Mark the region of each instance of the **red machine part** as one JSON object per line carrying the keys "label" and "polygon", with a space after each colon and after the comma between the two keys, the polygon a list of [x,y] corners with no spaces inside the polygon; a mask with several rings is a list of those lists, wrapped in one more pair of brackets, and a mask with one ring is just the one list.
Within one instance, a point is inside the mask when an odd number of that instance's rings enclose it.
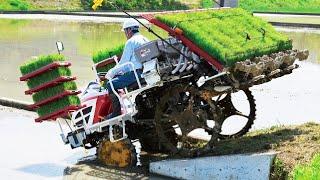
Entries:
{"label": "red machine part", "polygon": [[55,62],[53,63],[52,63],[41,68],[37,70],[27,74],[21,77],[20,76],[20,81],[25,81],[29,79],[39,75],[43,73],[59,67],[67,67],[71,65],[71,63],[69,62]]}
{"label": "red machine part", "polygon": [[71,105],[73,106],[69,106],[57,111],[52,113],[45,116],[40,117],[35,120],[36,122],[51,121],[49,120],[53,121],[60,117],[64,117],[68,116],[68,114],[72,111],[76,111],[80,109],[86,107],[84,106],[77,106]]}
{"label": "red machine part", "polygon": [[[64,117],[68,116],[70,112],[78,110],[86,106],[76,105],[71,105],[61,109],[44,116],[40,117],[35,120],[37,122],[50,121],[55,120],[60,117]],[[67,67],[71,65],[71,63],[69,62],[55,62],[50,64],[36,70],[21,77],[20,76],[20,81],[26,81],[32,78],[40,75],[46,72],[50,71],[59,67]],[[30,95],[34,93],[57,85],[64,82],[76,80],[76,77],[66,77],[62,76],[57,78],[53,80],[38,86],[32,89],[25,91],[25,94]],[[80,93],[80,91],[66,91],[62,93],[52,97],[45,99],[30,106],[28,107],[31,109],[35,109],[40,107],[44,105],[70,95],[76,95]]]}
{"label": "red machine part", "polygon": [[46,89],[57,85],[61,83],[71,81],[76,80],[76,77],[62,77],[64,76],[60,77],[48,82],[34,88],[26,91],[25,92],[26,95],[30,95],[36,92],[38,92],[44,89]]}
{"label": "red machine part", "polygon": [[45,99],[36,103],[32,105],[28,106],[28,108],[33,109],[37,109],[39,107],[49,103],[57,100],[66,96],[72,95],[76,95],[82,92],[80,91],[66,91],[62,93],[55,96],[51,97],[47,99]]}
{"label": "red machine part", "polygon": [[97,97],[96,106],[95,112],[93,120],[93,124],[101,122],[102,118],[112,113],[113,111],[112,106],[112,102],[108,94],[104,95],[102,95]]}
{"label": "red machine part", "polygon": [[206,52],[200,48],[190,40],[184,36],[182,32],[180,31],[176,31],[167,25],[156,19],[153,14],[143,14],[140,16],[147,20],[151,23],[161,28],[166,31],[172,36],[173,36],[182,41],[183,44],[189,48],[189,49],[203,58],[210,64],[214,66],[216,69],[217,70],[221,72],[223,70],[224,66],[216,59],[211,56]]}

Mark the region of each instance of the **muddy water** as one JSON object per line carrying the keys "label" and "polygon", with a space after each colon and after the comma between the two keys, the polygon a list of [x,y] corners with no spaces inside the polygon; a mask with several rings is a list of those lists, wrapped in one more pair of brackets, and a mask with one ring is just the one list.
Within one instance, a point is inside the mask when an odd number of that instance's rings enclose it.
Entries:
{"label": "muddy water", "polygon": [[[120,24],[67,22],[38,20],[8,20],[0,19],[0,96],[4,97],[17,99],[31,102],[31,98],[22,93],[27,88],[24,83],[19,82],[20,73],[18,67],[31,57],[41,54],[56,53],[55,41],[59,40],[65,43],[65,50],[63,53],[73,64],[71,68],[74,75],[78,77],[77,83],[79,87],[85,86],[94,76],[90,67],[92,65],[91,58],[92,53],[104,48],[109,47],[120,42],[124,42],[125,38],[123,34],[120,30]],[[302,49],[309,49],[311,53],[310,57],[308,61],[298,63],[301,67],[292,74],[272,81],[266,84],[251,88],[255,97],[257,106],[257,118],[255,128],[269,127],[273,125],[302,123],[308,121],[319,121],[320,113],[319,109],[320,105],[320,30],[302,29],[288,29],[278,28],[278,30],[283,32],[293,39],[295,48]],[[237,103],[240,109],[245,108],[246,101],[239,100]],[[152,38],[146,31],[142,33]]]}

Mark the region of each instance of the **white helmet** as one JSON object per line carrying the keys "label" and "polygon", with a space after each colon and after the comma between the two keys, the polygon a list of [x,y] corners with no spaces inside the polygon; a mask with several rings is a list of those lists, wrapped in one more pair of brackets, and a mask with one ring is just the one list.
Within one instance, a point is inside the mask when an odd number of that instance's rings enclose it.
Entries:
{"label": "white helmet", "polygon": [[126,29],[132,27],[137,27],[137,30],[140,26],[140,24],[135,20],[131,18],[127,20],[123,23],[122,30],[123,32],[125,28]]}

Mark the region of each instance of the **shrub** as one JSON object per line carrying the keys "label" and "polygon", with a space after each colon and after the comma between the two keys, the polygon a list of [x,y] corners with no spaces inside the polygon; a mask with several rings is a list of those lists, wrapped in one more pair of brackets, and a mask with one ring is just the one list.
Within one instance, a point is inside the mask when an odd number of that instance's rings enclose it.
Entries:
{"label": "shrub", "polygon": [[200,6],[202,7],[200,8],[212,8],[214,4],[213,1],[214,0],[201,0]]}
{"label": "shrub", "polygon": [[11,6],[9,10],[28,10],[29,8],[29,4],[23,0],[9,0],[8,2],[10,6]]}
{"label": "shrub", "polygon": [[[71,76],[71,70],[67,67],[59,67],[48,71],[31,78],[27,82],[28,87],[31,89],[62,76]],[[41,56],[37,58],[31,60],[26,63],[19,68],[23,76],[24,75],[33,72],[41,68],[54,62],[64,61],[65,60],[64,56],[55,54],[56,55]],[[80,101],[78,97],[74,95],[70,96],[67,96],[39,107],[37,110],[39,117],[44,116],[71,105],[79,105]],[[39,102],[46,99],[59,94],[67,90],[76,90],[77,88],[75,82],[65,82],[60,84],[59,84],[49,88],[44,89],[38,92],[34,93],[32,97],[35,103]]]}
{"label": "shrub", "polygon": [[320,0],[239,0],[239,5],[240,7],[250,11],[257,11],[276,12],[290,12],[311,13],[320,13]]}
{"label": "shrub", "polygon": [[[184,9],[188,9],[188,7],[177,0],[114,0],[113,2],[119,7],[126,10],[173,10]],[[101,8],[99,9],[106,10],[117,10],[111,4],[106,1],[104,1]],[[81,2],[86,9],[91,9],[92,4],[92,0],[81,0]]]}
{"label": "shrub", "polygon": [[[285,36],[276,31],[271,25],[259,18],[241,9],[224,9],[214,10],[210,10],[178,13],[160,14],[156,15],[156,18],[171,27],[177,27],[183,30],[184,35],[209,54],[228,66],[232,66],[236,62],[262,55],[289,49],[292,49],[292,42]],[[264,31],[261,29],[265,29],[265,34],[263,37]],[[246,38],[249,36],[250,40]]]}

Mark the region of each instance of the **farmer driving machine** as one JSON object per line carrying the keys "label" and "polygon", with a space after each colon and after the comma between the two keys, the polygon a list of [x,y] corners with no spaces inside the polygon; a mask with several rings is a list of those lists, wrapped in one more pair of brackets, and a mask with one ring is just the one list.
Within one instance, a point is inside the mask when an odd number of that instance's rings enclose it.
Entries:
{"label": "farmer driving machine", "polygon": [[[41,57],[33,60],[20,68],[23,75],[20,80],[27,82],[30,89],[25,94],[33,94],[34,104],[29,108],[36,109],[40,117],[35,122],[40,122],[52,120],[57,120],[61,128],[61,136],[64,144],[70,144],[72,148],[97,148],[97,156],[103,163],[120,167],[124,167],[135,164],[136,158],[136,152],[131,140],[139,139],[143,151],[163,152],[183,156],[198,156],[214,150],[216,142],[228,138],[237,138],[247,133],[252,126],[256,117],[256,107],[255,100],[249,88],[288,74],[299,66],[294,61],[307,59],[309,53],[306,49],[302,51],[292,50],[292,42],[285,36],[275,31],[271,25],[241,9],[220,8],[216,9],[185,11],[178,11],[140,15],[144,19],[168,32],[169,36],[165,39],[157,35],[158,39],[148,42],[135,50],[134,55],[143,65],[143,78],[139,79],[132,63],[120,64],[116,67],[129,66],[135,74],[136,82],[121,90],[115,90],[110,79],[112,92],[108,92],[100,83],[105,80],[106,71],[118,63],[118,57],[121,53],[121,48],[112,52],[92,66],[97,76],[95,81],[91,82],[82,93],[77,90],[69,69],[70,63],[64,61],[63,56],[59,55]],[[246,119],[237,132],[225,133],[221,130],[226,120],[233,116]],[[242,92],[249,107],[249,112],[241,112],[234,101],[233,93]],[[205,141],[191,135],[195,130],[207,138]],[[110,116],[115,109],[121,109],[121,115],[114,117]],[[66,124],[69,128],[67,134],[62,126]],[[113,102],[117,100],[121,102],[119,108]],[[241,125],[236,123],[236,127]]]}

